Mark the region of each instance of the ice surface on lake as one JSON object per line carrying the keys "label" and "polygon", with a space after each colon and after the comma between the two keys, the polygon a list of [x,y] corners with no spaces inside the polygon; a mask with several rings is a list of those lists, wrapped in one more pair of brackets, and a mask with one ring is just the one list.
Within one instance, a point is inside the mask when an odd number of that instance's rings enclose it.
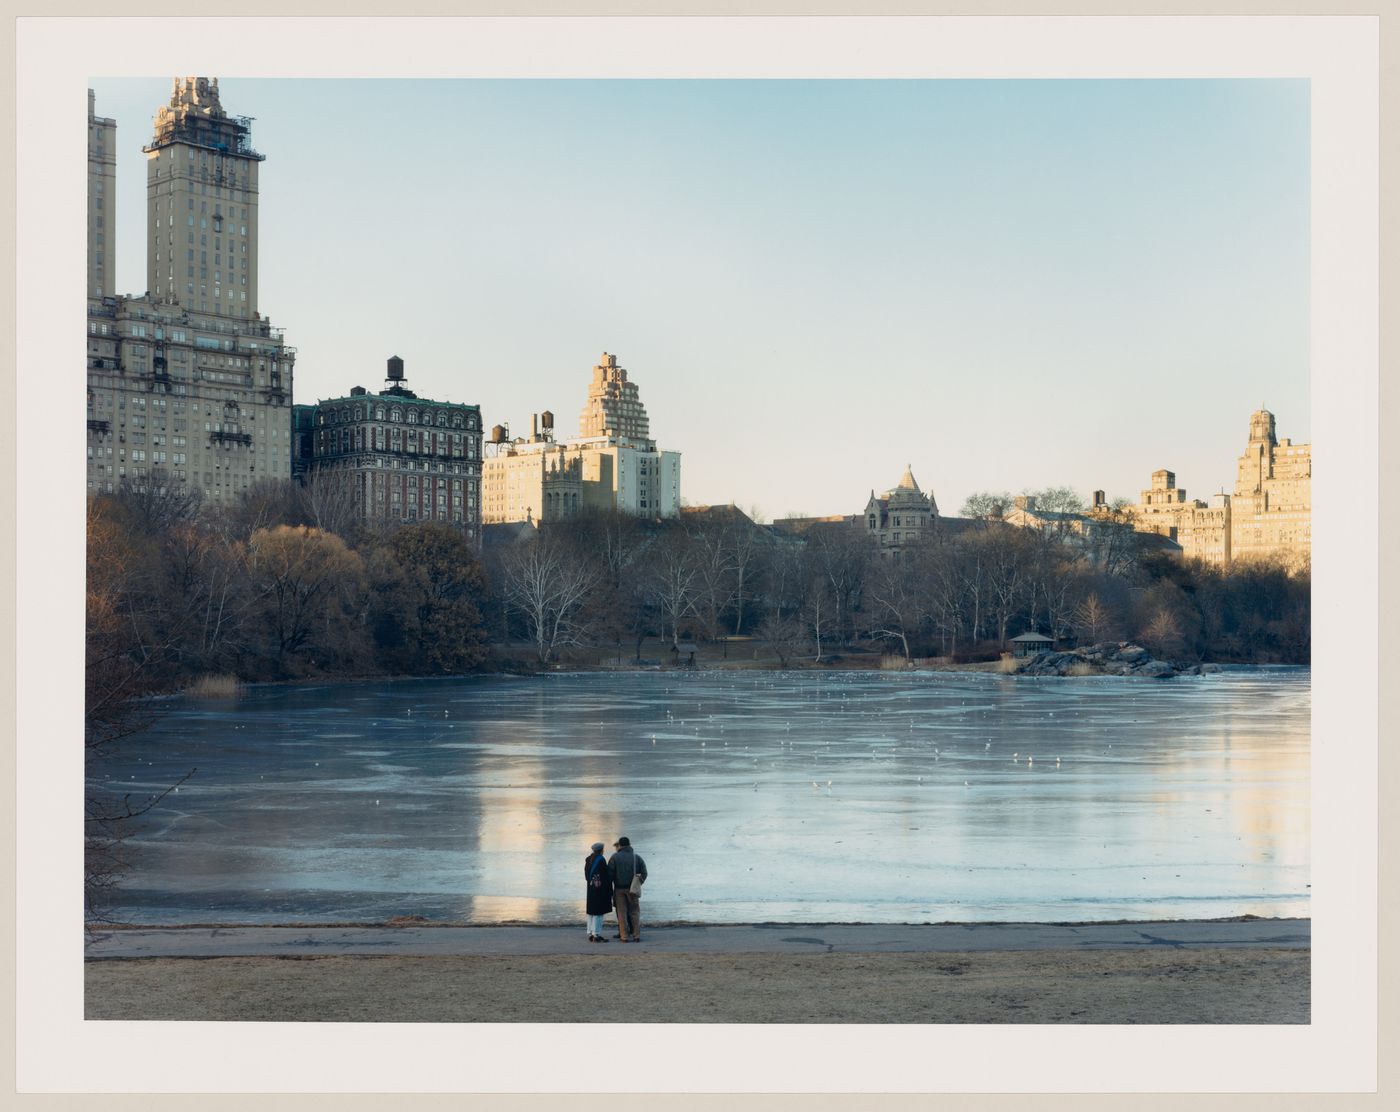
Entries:
{"label": "ice surface on lake", "polygon": [[583,862],[591,842],[628,834],[652,871],[643,899],[646,920],[864,922],[1130,919],[1309,914],[1309,671],[1278,668],[1160,681],[1107,678],[1037,679],[966,673],[621,673],[254,688],[237,701],[168,700],[166,715],[96,774],[121,792],[158,791],[194,767],[199,772],[149,816],[121,915],[133,922],[357,921],[403,915],[472,922],[582,920]]}

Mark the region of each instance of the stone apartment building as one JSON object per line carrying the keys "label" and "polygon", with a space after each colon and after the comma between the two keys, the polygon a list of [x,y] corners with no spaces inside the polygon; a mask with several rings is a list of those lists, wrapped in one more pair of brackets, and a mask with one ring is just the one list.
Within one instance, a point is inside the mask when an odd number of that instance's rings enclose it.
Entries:
{"label": "stone apartment building", "polygon": [[251,147],[251,121],[224,111],[216,78],[176,77],[170,100],[157,114],[154,135],[147,147],[147,290],[140,296],[115,294],[116,121],[98,116],[91,91],[88,106],[87,319],[87,482],[89,494],[151,486],[198,493],[217,504],[237,497],[261,479],[289,479],[291,466],[291,393],[296,350],[258,309],[258,226],[260,154]]}
{"label": "stone apartment building", "polygon": [[1212,496],[1210,502],[1187,499],[1185,488],[1177,488],[1175,473],[1161,469],[1152,473],[1150,487],[1140,492],[1140,502],[1131,509],[1134,527],[1139,531],[1168,538],[1180,546],[1183,557],[1203,560],[1209,563],[1227,566],[1231,557],[1231,508],[1229,496],[1223,493]]}
{"label": "stone apartment building", "polygon": [[1293,444],[1290,439],[1278,440],[1275,433],[1275,416],[1263,408],[1251,414],[1248,444],[1238,460],[1235,490],[1230,502],[1231,560],[1239,560],[1275,555],[1296,563],[1310,560],[1311,538],[1311,444]]}
{"label": "stone apartment building", "polygon": [[395,355],[387,361],[386,386],[376,394],[356,385],[347,396],[294,407],[295,425],[294,454],[296,474],[305,481],[343,483],[360,520],[391,522],[438,521],[463,528],[473,542],[480,538],[481,509],[482,436],[479,406],[422,399],[405,385],[404,361]]}
{"label": "stone apartment building", "polygon": [[593,374],[577,437],[563,441],[555,440],[553,415],[549,411],[533,416],[530,438],[510,438],[505,426],[495,425],[482,468],[482,521],[486,524],[557,521],[584,510],[617,510],[646,518],[675,517],[680,511],[680,452],[660,450],[650,435],[649,420],[637,387],[611,353],[604,353]]}
{"label": "stone apartment building", "polygon": [[1226,566],[1234,561],[1279,556],[1293,563],[1305,562],[1310,557],[1310,503],[1311,445],[1276,439],[1274,414],[1263,408],[1251,415],[1248,443],[1237,463],[1237,475],[1233,495],[1222,493],[1212,496],[1209,503],[1187,499],[1185,490],[1175,486],[1175,473],[1164,469],[1153,473],[1151,487],[1141,492],[1139,503],[1131,509],[1136,529],[1170,538],[1180,545],[1184,556]]}

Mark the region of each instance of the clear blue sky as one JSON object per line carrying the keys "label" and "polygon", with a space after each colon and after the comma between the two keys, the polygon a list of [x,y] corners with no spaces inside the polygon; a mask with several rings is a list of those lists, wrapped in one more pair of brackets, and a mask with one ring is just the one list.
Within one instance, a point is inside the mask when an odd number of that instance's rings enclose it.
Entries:
{"label": "clear blue sky", "polygon": [[[410,385],[424,395],[480,404],[486,422],[527,432],[531,412],[552,409],[560,434],[572,435],[598,354],[613,351],[639,385],[659,446],[683,452],[682,495],[692,503],[733,501],[766,514],[858,512],[871,490],[896,484],[906,463],[948,514],[973,490],[1065,485],[1135,498],[1154,468],[1171,467],[1192,497],[1231,487],[1252,409],[1267,403],[1283,436],[1309,440],[1309,93],[1306,81],[776,81],[243,79],[219,76],[225,109],[252,117],[262,164],[260,307],[299,350],[294,394],[299,402],[381,384],[386,357],[403,356]],[[145,290],[143,145],[171,84],[169,78],[92,80],[99,114],[118,120],[118,281],[122,293]]]}

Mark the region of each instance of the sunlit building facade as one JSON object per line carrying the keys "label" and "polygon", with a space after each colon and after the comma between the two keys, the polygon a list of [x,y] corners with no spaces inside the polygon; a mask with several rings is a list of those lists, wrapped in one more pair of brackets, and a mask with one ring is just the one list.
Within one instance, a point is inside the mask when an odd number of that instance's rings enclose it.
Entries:
{"label": "sunlit building facade", "polygon": [[547,411],[532,418],[531,437],[510,438],[504,426],[494,427],[482,469],[483,523],[559,520],[585,510],[615,510],[647,518],[675,517],[680,511],[680,452],[660,450],[650,437],[649,420],[636,386],[612,354],[605,352],[595,367],[577,438],[561,441],[554,439],[553,416]]}

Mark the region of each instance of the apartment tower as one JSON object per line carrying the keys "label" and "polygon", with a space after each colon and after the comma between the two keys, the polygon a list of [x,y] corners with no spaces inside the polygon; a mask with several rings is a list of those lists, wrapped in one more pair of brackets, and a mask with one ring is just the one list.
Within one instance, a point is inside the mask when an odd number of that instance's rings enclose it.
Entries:
{"label": "apartment tower", "polygon": [[115,296],[115,122],[98,116],[91,91],[88,108],[89,149],[87,399],[88,492],[92,494],[131,489],[194,493],[215,504],[226,504],[260,481],[291,478],[291,392],[296,351],[258,310],[258,176],[262,156],[250,147],[250,120],[225,113],[216,78],[175,78],[169,103],[159,109],[147,155],[147,290],[139,295]]}

